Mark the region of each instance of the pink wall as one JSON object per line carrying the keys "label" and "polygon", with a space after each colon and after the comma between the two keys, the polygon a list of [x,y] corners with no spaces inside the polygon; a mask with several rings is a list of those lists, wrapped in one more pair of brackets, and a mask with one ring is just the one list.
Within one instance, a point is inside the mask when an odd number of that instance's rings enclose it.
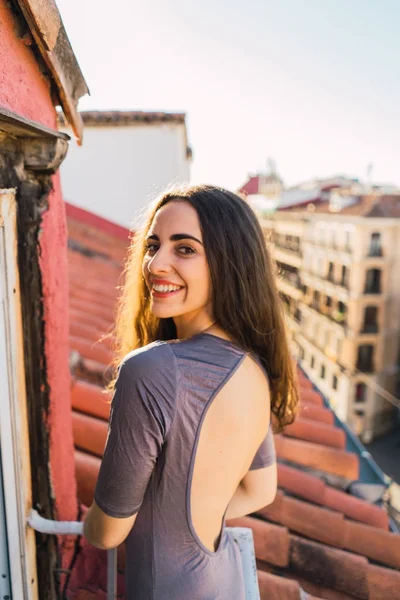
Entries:
{"label": "pink wall", "polygon": [[[54,189],[49,198],[49,210],[43,215],[42,230],[40,236],[40,244],[41,252],[40,261],[42,277],[45,325],[45,349],[47,364],[47,377],[50,388],[50,411],[48,423],[50,431],[50,463],[52,480],[56,501],[58,520],[76,520],[78,508],[76,486],[70,393],[71,385],[69,367],[69,342],[68,335],[69,327],[67,257],[67,237],[65,207],[61,194],[59,173],[53,177]],[[64,536],[60,540],[67,551],[62,563],[68,563],[75,538],[69,539]]]}
{"label": "pink wall", "polygon": [[0,107],[5,108],[25,117],[39,122],[49,127],[56,128],[56,116],[49,92],[50,88],[49,82],[42,74],[37,64],[34,56],[29,46],[31,42],[29,38],[23,40],[17,36],[14,18],[9,9],[5,0],[0,0]]}
{"label": "pink wall", "polygon": [[[72,427],[72,419],[70,405],[70,387],[68,335],[68,305],[67,242],[65,206],[62,198],[58,173],[53,178],[54,189],[48,199],[50,208],[44,213],[40,238],[40,263],[42,275],[45,328],[45,349],[48,381],[50,388],[50,408],[48,422],[50,433],[50,460],[51,476],[56,502],[57,518],[63,520],[76,520],[78,508],[74,466]],[[31,50],[24,41],[17,37],[14,19],[4,0],[0,0],[0,107],[4,108],[53,128],[56,128],[56,113],[51,99],[49,83],[41,73]],[[65,550],[63,557],[63,566],[67,566],[71,558],[72,540],[62,538],[60,542]]]}

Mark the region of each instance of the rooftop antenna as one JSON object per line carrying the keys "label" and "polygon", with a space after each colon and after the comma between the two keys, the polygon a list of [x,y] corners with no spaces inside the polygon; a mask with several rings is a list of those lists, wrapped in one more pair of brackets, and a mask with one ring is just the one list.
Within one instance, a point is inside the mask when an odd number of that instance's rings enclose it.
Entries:
{"label": "rooftop antenna", "polygon": [[373,168],[374,166],[372,162],[367,165],[366,174],[366,183],[365,190],[367,193],[371,191],[372,187],[372,174]]}
{"label": "rooftop antenna", "polygon": [[273,159],[272,157],[268,157],[267,162],[268,171],[268,175],[272,176],[276,176],[277,171],[276,170],[276,163]]}

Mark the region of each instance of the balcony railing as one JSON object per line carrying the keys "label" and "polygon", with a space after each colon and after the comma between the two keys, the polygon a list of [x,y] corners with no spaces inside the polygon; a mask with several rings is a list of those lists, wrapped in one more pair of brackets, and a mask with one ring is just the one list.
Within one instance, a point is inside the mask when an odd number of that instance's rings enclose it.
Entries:
{"label": "balcony railing", "polygon": [[294,244],[290,245],[291,244],[286,244],[276,241],[274,243],[277,248],[286,251],[290,253],[296,254],[296,255],[301,257],[302,255],[302,251],[301,253],[300,247]]}
{"label": "balcony railing", "polygon": [[373,361],[372,359],[368,360],[358,360],[356,366],[356,367],[358,371],[366,373],[370,373],[374,372],[374,368]]}
{"label": "balcony railing", "polygon": [[286,281],[290,283],[297,288],[301,289],[301,281],[299,275],[286,271],[281,270],[279,273],[282,278]]}
{"label": "balcony railing", "polygon": [[365,286],[364,293],[365,294],[380,294],[381,292],[381,286],[377,284],[373,285]]}
{"label": "balcony railing", "polygon": [[379,330],[377,322],[373,324],[364,324],[362,329],[361,333],[378,333]]}
{"label": "balcony railing", "polygon": [[370,247],[367,255],[369,257],[382,257],[383,255],[382,248],[380,247]]}

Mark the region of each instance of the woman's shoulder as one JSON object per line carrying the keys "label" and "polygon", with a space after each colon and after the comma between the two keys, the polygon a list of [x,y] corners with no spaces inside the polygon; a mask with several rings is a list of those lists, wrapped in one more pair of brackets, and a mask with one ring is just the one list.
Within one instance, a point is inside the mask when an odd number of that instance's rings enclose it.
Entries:
{"label": "woman's shoulder", "polygon": [[143,347],[134,350],[127,354],[122,360],[119,366],[119,371],[124,371],[135,376],[149,376],[153,377],[157,374],[160,376],[167,374],[171,375],[171,370],[176,369],[176,359],[167,342],[163,341],[155,341]]}

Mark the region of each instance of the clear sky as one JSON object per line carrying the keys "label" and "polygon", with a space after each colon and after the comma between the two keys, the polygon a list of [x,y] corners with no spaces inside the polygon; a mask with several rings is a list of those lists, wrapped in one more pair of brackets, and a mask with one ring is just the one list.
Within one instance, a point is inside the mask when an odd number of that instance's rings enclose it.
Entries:
{"label": "clear sky", "polygon": [[235,189],[245,181],[248,173],[264,169],[269,155],[276,161],[278,171],[288,186],[312,177],[322,177],[340,173],[365,179],[368,164],[373,162],[372,181],[400,184],[400,0],[200,0],[57,0],[67,32],[91,92],[80,104],[81,109],[124,109],[182,111],[187,113],[189,141],[194,153],[191,174],[192,183],[211,183]]}

